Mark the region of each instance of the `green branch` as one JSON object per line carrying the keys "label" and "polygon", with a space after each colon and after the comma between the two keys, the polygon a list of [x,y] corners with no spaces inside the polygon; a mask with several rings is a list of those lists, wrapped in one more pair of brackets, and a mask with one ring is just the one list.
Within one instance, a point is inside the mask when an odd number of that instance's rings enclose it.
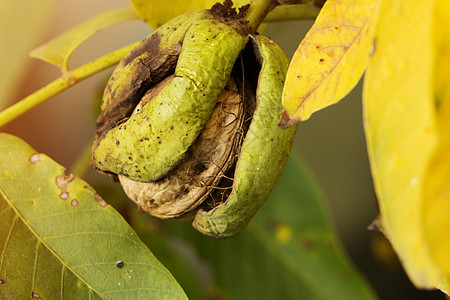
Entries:
{"label": "green branch", "polygon": [[23,99],[15,104],[0,112],[0,127],[4,126],[26,112],[47,100],[53,96],[65,90],[79,82],[116,64],[121,60],[124,55],[137,45],[138,42],[124,47],[108,54],[82,66],[74,70],[55,80],[49,84]]}
{"label": "green branch", "polygon": [[264,22],[274,22],[292,20],[315,19],[319,13],[321,8],[316,6],[313,2],[306,4],[284,5],[279,5],[274,9],[265,17]]}
{"label": "green branch", "polygon": [[250,2],[250,5],[243,19],[247,21],[247,25],[248,29],[252,32],[256,32],[257,29],[264,19],[268,13],[274,9],[279,3],[275,0],[254,0]]}

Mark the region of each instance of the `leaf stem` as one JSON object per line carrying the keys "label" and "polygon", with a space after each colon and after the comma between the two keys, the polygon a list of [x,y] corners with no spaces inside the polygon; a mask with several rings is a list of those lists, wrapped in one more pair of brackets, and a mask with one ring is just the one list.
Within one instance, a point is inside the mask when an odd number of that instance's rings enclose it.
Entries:
{"label": "leaf stem", "polygon": [[284,5],[280,5],[267,14],[268,15],[264,18],[264,22],[276,22],[280,21],[310,19],[315,19],[320,12],[321,8],[316,5],[312,2],[306,4]]}
{"label": "leaf stem", "polygon": [[91,142],[87,143],[79,154],[79,155],[69,169],[71,174],[73,174],[79,178],[83,178],[90,169],[90,165],[89,163],[91,159],[92,155],[92,154],[91,150],[93,141],[89,141]]}
{"label": "leaf stem", "polygon": [[248,29],[252,32],[256,32],[257,29],[268,13],[274,9],[279,4],[277,0],[252,0],[243,20],[247,21],[247,25]]}
{"label": "leaf stem", "polygon": [[71,71],[62,76],[18,102],[0,112],[0,127],[1,127],[7,124],[31,109],[44,102],[53,96],[65,90],[79,82],[116,64],[121,60],[123,56],[136,46],[138,42],[129,45],[108,54]]}

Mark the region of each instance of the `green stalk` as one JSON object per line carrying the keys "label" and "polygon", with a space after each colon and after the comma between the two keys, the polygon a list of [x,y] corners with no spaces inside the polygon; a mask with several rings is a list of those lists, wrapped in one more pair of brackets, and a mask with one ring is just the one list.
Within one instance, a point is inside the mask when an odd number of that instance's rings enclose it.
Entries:
{"label": "green stalk", "polygon": [[122,58],[126,54],[138,44],[134,43],[117,50],[97,59],[82,66],[66,74],[18,102],[4,110],[0,112],[0,127],[4,126],[18,117],[57,94],[65,90],[79,82],[118,63]]}
{"label": "green stalk", "polygon": [[277,0],[252,0],[243,20],[247,21],[247,25],[248,29],[252,32],[256,32],[256,31],[268,13],[274,9],[279,4]]}
{"label": "green stalk", "polygon": [[317,6],[312,2],[306,4],[282,5],[278,6],[274,9],[265,17],[264,22],[272,22],[292,20],[296,20],[315,19],[320,12],[321,8]]}
{"label": "green stalk", "polygon": [[71,174],[73,174],[82,179],[85,175],[91,168],[89,163],[91,159],[92,155],[91,149],[92,147],[92,140],[85,145],[83,149],[79,154],[75,161],[71,166],[69,169]]}

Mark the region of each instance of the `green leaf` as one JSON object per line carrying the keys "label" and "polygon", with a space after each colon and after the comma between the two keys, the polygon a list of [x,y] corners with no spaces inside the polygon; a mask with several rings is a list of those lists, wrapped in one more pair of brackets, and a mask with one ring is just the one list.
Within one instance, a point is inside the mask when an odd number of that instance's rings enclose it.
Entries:
{"label": "green leaf", "polygon": [[73,52],[85,41],[94,34],[100,30],[117,23],[130,20],[138,19],[138,18],[131,6],[125,8],[110,10],[102,13],[92,18],[69,30],[60,36],[33,50],[30,54],[31,57],[37,58],[52,64],[62,67],[63,71],[68,71],[68,62]]}
{"label": "green leaf", "polygon": [[[195,0],[191,1],[179,0],[166,1],[148,0],[130,0],[140,18],[144,20],[151,28],[155,29],[177,16],[181,15],[188,12],[203,9],[209,9],[216,3],[221,1],[213,0]],[[234,7],[239,7],[248,3],[248,0],[233,0]]]}
{"label": "green leaf", "polygon": [[[0,133],[0,298],[26,299],[33,295],[48,299],[58,298],[65,299],[123,299],[127,297],[134,299],[185,299],[185,294],[169,272],[153,255],[119,214],[110,206],[88,185],[80,179],[65,173],[65,169],[43,154],[37,153],[23,141],[10,135]],[[115,264],[119,261],[123,262],[121,269]]]}
{"label": "green leaf", "polygon": [[[246,230],[233,239],[217,240],[206,237],[191,229],[186,223],[182,224],[173,222],[164,225],[176,229],[177,233],[183,232],[184,239],[195,245],[199,255],[212,266],[213,286],[205,286],[206,292],[224,296],[224,299],[376,299],[374,293],[362,277],[358,274],[345,254],[331,225],[320,194],[310,175],[298,159],[291,158],[274,192],[258,212]],[[184,275],[175,268],[171,268],[175,276],[183,286],[187,286]]]}
{"label": "green leaf", "polygon": [[152,247],[152,250],[158,258],[172,273],[180,284],[182,284],[184,290],[190,299],[203,300],[211,299],[208,295],[208,290],[210,287],[211,280],[207,271],[206,264],[202,261],[193,256],[191,245],[182,239],[171,236],[156,234],[141,225],[136,228],[133,222],[133,226],[144,243]]}

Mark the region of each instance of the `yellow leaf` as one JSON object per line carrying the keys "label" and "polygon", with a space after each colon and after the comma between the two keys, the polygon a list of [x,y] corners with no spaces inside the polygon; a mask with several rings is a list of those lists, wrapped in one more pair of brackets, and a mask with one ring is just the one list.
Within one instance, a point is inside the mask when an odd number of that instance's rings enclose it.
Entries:
{"label": "yellow leaf", "polygon": [[68,71],[68,61],[73,52],[87,39],[100,30],[116,23],[131,20],[138,19],[138,18],[131,6],[125,8],[110,10],[102,13],[92,18],[69,30],[60,36],[41,46],[33,50],[30,54],[31,57],[37,58],[55,65],[62,67],[63,71]]}
{"label": "yellow leaf", "polygon": [[[140,18],[144,20],[151,28],[155,29],[177,16],[181,15],[188,12],[203,9],[209,9],[216,3],[220,1],[216,0],[194,0],[190,1],[180,0],[165,1],[151,0],[130,0]],[[234,7],[239,7],[248,3],[248,0],[233,0]]]}
{"label": "yellow leaf", "polygon": [[448,21],[450,18],[450,2],[447,0],[436,0],[435,28],[436,46],[436,54],[435,65],[436,69],[435,80],[435,93],[437,109],[437,119],[439,139],[439,143],[430,163],[425,184],[424,218],[425,228],[428,239],[430,251],[437,264],[441,267],[446,281],[439,287],[449,293],[450,271],[450,170],[450,51],[450,24]]}
{"label": "yellow leaf", "polygon": [[1,43],[0,50],[0,69],[2,73],[0,84],[0,110],[6,107],[12,99],[14,92],[20,86],[20,78],[24,76],[23,74],[31,60],[25,58],[27,54],[41,40],[49,26],[52,19],[55,13],[54,9],[56,2],[55,0],[42,0],[38,1],[18,0],[16,1],[3,1],[0,12],[0,39]]}
{"label": "yellow leaf", "polygon": [[376,12],[377,0],[328,0],[323,7],[314,24],[299,46],[294,55],[289,68],[283,94],[283,102],[284,110],[280,126],[286,127],[309,118],[312,113],[337,102],[350,92],[360,79],[367,64],[372,43],[374,23]]}
{"label": "yellow leaf", "polygon": [[283,93],[283,105],[285,109],[279,126],[286,127],[309,118],[312,113],[337,102],[350,92],[360,79],[366,67],[369,57],[369,53],[373,43],[373,30],[377,4],[378,0],[328,0],[323,7],[314,24],[300,44],[290,64]]}
{"label": "yellow leaf", "polygon": [[379,18],[375,36],[376,44],[375,52],[371,58],[366,72],[363,95],[364,107],[364,122],[369,155],[375,186],[377,192],[384,232],[391,242],[411,280],[417,287],[430,288],[438,286],[444,280],[440,267],[431,256],[425,231],[423,210],[427,203],[423,197],[428,165],[438,142],[436,123],[434,92],[434,62],[433,31],[434,1],[394,1],[382,0],[379,12]]}

